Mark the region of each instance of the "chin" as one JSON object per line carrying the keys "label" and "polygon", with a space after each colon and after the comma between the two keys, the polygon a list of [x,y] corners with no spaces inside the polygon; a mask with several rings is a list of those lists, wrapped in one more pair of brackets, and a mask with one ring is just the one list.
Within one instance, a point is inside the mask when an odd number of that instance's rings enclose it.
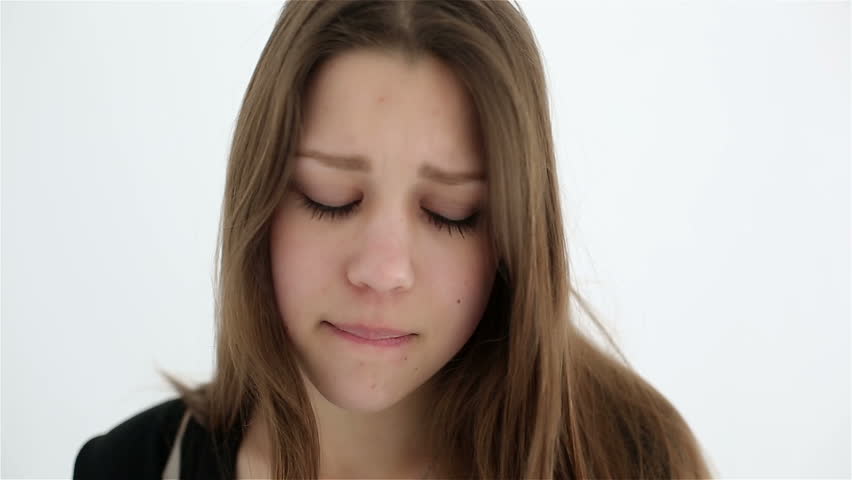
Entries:
{"label": "chin", "polygon": [[348,411],[366,413],[373,413],[380,412],[394,406],[407,396],[409,392],[400,390],[376,380],[372,381],[366,379],[356,380],[351,383],[330,381],[320,382],[317,386],[317,391],[329,402],[337,407]]}

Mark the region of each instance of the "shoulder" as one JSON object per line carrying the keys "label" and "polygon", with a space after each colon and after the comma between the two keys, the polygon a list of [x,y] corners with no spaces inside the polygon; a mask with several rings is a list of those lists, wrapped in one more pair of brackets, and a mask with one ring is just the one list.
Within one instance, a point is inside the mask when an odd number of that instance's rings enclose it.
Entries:
{"label": "shoulder", "polygon": [[103,479],[112,478],[135,479],[147,479],[160,478],[175,438],[181,418],[186,407],[181,398],[174,398],[151,407],[125,420],[107,432],[93,437],[86,441],[77,454],[74,464],[73,479]]}

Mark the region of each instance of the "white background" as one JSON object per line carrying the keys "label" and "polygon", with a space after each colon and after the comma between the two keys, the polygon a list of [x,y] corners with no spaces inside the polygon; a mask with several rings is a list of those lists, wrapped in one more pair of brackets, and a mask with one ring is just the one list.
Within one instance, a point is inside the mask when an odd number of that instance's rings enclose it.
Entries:
{"label": "white background", "polygon": [[[589,295],[635,368],[678,407],[701,441],[720,477],[850,477],[850,114],[849,4],[844,2],[570,1],[522,2],[546,58],[573,273],[580,289]],[[158,366],[196,383],[208,379],[213,367],[213,258],[228,148],[242,95],[279,11],[281,3],[2,3],[2,454],[2,478],[69,478],[77,451],[86,439],[173,395],[156,374]]]}

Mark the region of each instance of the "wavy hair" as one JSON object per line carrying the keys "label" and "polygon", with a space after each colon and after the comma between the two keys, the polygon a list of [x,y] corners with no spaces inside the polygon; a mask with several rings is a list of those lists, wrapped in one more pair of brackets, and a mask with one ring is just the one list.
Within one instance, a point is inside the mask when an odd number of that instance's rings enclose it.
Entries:
{"label": "wavy hair", "polygon": [[[216,363],[212,380],[191,388],[162,371],[198,421],[215,434],[230,431],[259,407],[267,420],[273,478],[317,478],[319,466],[318,427],[274,298],[269,251],[269,225],[289,182],[291,162],[302,127],[303,101],[313,73],[321,63],[346,50],[360,48],[393,50],[412,60],[431,54],[449,65],[468,92],[477,114],[488,178],[487,224],[498,260],[497,274],[484,315],[470,340],[433,378],[442,394],[433,410],[427,439],[449,470],[464,478],[706,478],[711,476],[699,444],[677,409],[631,367],[571,281],[558,188],[544,71],[535,38],[520,7],[505,1],[289,1],[284,5],[245,92],[231,144],[216,250]],[[581,331],[570,304],[572,300],[591,318],[617,354],[609,353]]]}

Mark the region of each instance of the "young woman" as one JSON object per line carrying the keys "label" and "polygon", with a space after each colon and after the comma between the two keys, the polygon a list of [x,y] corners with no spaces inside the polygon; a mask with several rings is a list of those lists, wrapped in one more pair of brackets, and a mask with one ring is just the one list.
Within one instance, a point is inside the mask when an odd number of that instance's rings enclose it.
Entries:
{"label": "young woman", "polygon": [[181,394],[88,442],[77,456],[75,478],[140,476],[194,478],[703,478],[711,476],[697,441],[674,406],[626,364],[594,344],[578,327],[569,305],[572,298],[595,320],[571,282],[560,206],[543,68],[534,38],[519,8],[505,1],[292,1],[286,4],[249,83],[237,124],[229,162],[218,253],[217,361],[214,379],[195,389],[165,375]]}

